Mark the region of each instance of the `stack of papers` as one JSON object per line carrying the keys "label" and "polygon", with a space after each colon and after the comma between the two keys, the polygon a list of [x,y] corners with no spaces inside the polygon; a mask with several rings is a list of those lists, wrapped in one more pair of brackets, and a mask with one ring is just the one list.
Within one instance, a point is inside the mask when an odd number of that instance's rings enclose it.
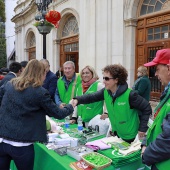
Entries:
{"label": "stack of papers", "polygon": [[108,145],[112,147],[113,149],[117,151],[123,155],[127,155],[140,150],[141,148],[141,142],[138,140],[137,140],[134,142],[133,142],[130,144],[124,141],[120,138],[119,138],[116,136],[114,137],[103,138],[102,141],[103,142]]}

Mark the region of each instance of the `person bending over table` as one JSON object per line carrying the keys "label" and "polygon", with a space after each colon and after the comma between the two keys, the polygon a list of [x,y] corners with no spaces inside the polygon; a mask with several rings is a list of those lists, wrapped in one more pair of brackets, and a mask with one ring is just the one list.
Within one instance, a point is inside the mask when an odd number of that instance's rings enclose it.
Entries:
{"label": "person bending over table", "polygon": [[62,119],[69,115],[73,112],[73,108],[71,104],[67,105],[61,110],[52,100],[50,95],[48,91],[42,87],[43,82],[46,76],[46,70],[44,64],[37,60],[35,58],[29,62],[24,70],[20,76],[11,80],[4,86],[0,88],[0,170],[9,170],[11,160],[14,160],[16,166],[18,170],[33,170],[34,162],[34,149],[33,142],[47,143],[46,126],[46,114],[53,117],[58,119]]}
{"label": "person bending over table", "polygon": [[[148,101],[147,101],[142,97],[135,92],[128,88],[127,82],[126,81],[128,76],[127,71],[123,66],[118,64],[113,64],[115,65],[110,65],[106,66],[103,70],[103,81],[105,85],[105,88],[104,88],[99,91],[92,94],[89,94],[81,96],[77,96],[70,102],[75,106],[81,104],[86,104],[100,101],[104,100],[105,101],[108,114],[111,124],[112,130],[112,134],[117,136],[130,143],[133,142],[138,133],[139,139],[143,138],[148,128],[147,125],[150,114],[151,115],[152,111],[151,107]],[[137,110],[140,110],[142,114],[139,121],[139,116]]]}

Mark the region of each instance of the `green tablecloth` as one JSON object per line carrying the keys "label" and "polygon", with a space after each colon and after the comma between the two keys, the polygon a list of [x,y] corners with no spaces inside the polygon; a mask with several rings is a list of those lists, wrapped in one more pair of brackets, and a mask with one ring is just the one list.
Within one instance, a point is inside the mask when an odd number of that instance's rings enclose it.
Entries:
{"label": "green tablecloth", "polygon": [[[35,151],[35,157],[34,170],[67,170],[71,170],[71,167],[70,169],[69,165],[71,162],[75,162],[76,160],[68,156],[67,155],[63,156],[58,155],[55,151],[51,150],[48,150],[45,145],[37,143],[34,145]],[[17,170],[12,160],[11,166],[11,170]],[[113,170],[113,167],[111,166],[107,168],[105,169],[107,170]]]}
{"label": "green tablecloth", "polygon": [[[62,156],[58,155],[55,151],[51,150],[48,150],[45,145],[39,143],[35,143],[34,145],[35,151],[35,157],[34,166],[34,170],[70,170],[72,169],[68,166],[71,162],[75,162],[76,160],[66,155]],[[144,166],[141,162],[141,160],[139,160],[125,166],[115,168],[113,165],[108,166],[110,167],[105,168],[105,170],[149,170],[149,169],[144,167]],[[11,170],[17,170],[13,161],[12,161],[10,166]],[[77,126],[75,125],[71,125],[71,128],[75,128]]]}
{"label": "green tablecloth", "polygon": [[[48,150],[45,145],[37,143],[34,145],[35,149],[35,157],[34,170],[71,170],[71,169],[69,166],[69,165],[71,162],[75,162],[76,160],[68,156],[67,155],[63,156],[58,155],[55,151],[51,150]],[[112,165],[108,167],[104,169],[106,170],[149,170],[149,168],[143,166],[140,159],[137,161],[132,163],[124,166],[115,168],[113,165]],[[17,170],[13,162],[11,164],[11,170]]]}

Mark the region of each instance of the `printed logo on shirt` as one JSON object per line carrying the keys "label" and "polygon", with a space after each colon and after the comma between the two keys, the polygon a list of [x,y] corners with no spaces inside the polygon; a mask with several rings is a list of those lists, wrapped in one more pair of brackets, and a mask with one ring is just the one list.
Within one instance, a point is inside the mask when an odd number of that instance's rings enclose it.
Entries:
{"label": "printed logo on shirt", "polygon": [[115,150],[112,151],[112,155],[114,155],[116,157],[122,157],[123,155],[117,151]]}
{"label": "printed logo on shirt", "polygon": [[125,102],[118,102],[118,105],[125,105],[127,103]]}
{"label": "printed logo on shirt", "polygon": [[94,91],[88,91],[88,93],[94,93]]}

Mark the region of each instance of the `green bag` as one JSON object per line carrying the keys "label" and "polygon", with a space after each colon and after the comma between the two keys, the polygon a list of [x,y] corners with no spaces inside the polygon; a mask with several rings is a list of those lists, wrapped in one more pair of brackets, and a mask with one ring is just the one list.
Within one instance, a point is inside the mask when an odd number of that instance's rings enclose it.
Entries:
{"label": "green bag", "polygon": [[47,119],[46,121],[46,127],[47,131],[50,131],[51,129],[51,125],[49,121]]}

